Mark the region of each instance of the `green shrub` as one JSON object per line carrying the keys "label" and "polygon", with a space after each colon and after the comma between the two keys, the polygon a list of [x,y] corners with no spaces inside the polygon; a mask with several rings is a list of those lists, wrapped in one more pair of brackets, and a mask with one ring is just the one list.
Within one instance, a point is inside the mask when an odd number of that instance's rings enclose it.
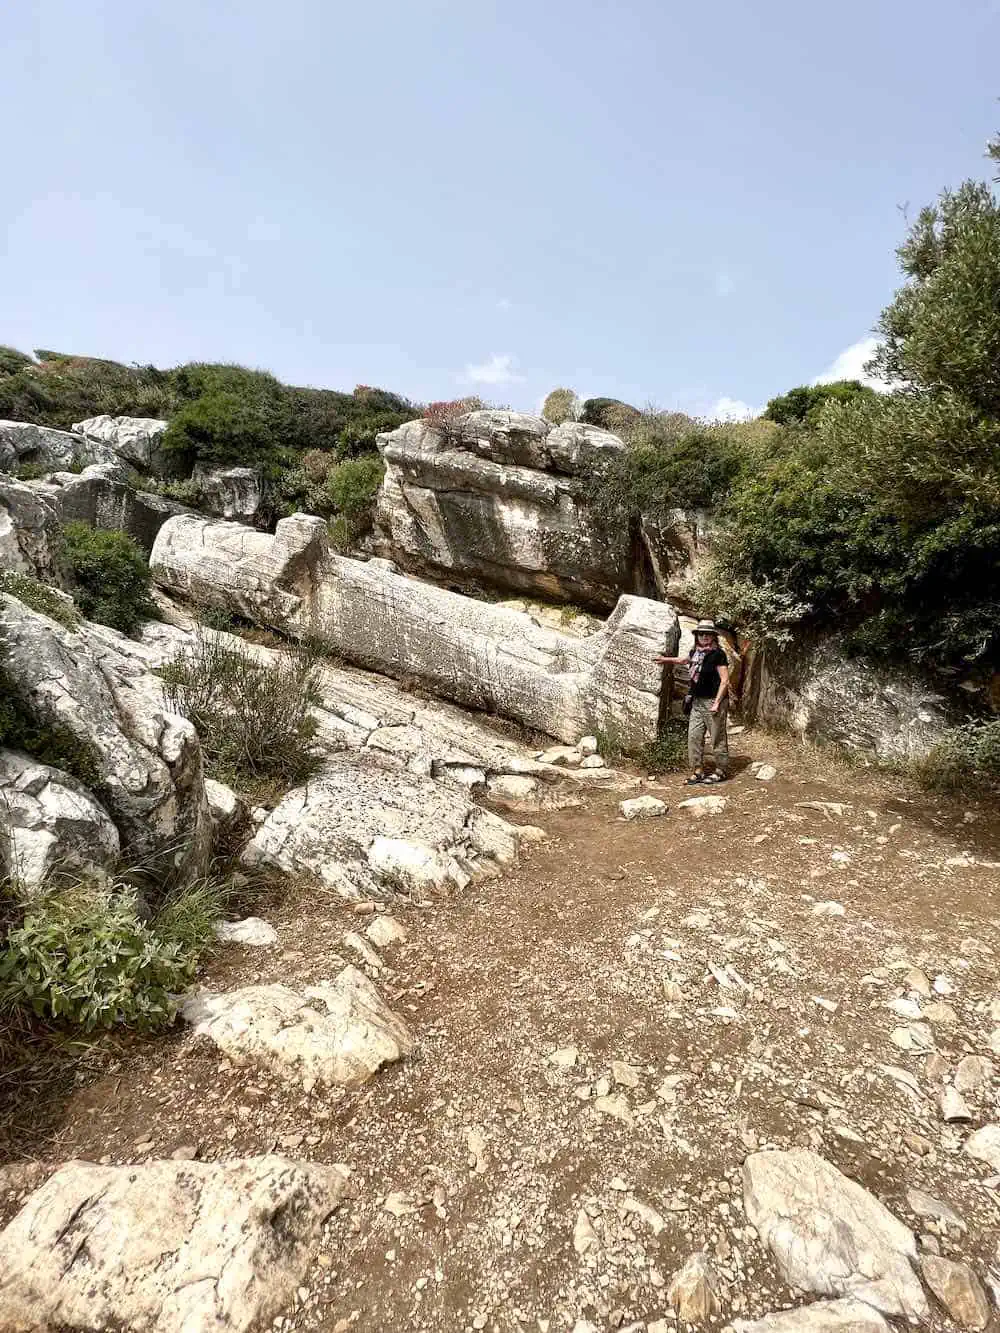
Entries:
{"label": "green shrub", "polygon": [[7,570],[0,572],[0,592],[14,596],[26,606],[52,619],[71,631],[80,623],[81,617],[72,600],[57,590],[27,575]]}
{"label": "green shrub", "polygon": [[769,401],[763,414],[766,419],[782,425],[806,424],[812,426],[816,425],[823,410],[829,402],[846,403],[860,398],[874,397],[874,391],[856,380],[842,380],[824,384],[799,386]]}
{"label": "green shrub", "polygon": [[0,665],[0,746],[25,752],[40,762],[70,774],[99,795],[103,788],[98,757],[88,745],[59,723],[36,718],[24,702],[15,694],[12,684]]}
{"label": "green shrub", "polygon": [[591,398],[583,402],[579,419],[583,422],[620,435],[626,435],[632,427],[638,423],[642,415],[640,410],[631,405],[615,399],[605,398]]}
{"label": "green shrub", "polygon": [[975,721],[954,729],[925,756],[911,763],[909,769],[921,785],[931,790],[950,792],[967,789],[971,781],[982,780],[989,786],[1000,785],[1000,720],[987,721]]}
{"label": "green shrub", "polygon": [[0,345],[0,376],[14,375],[22,371],[28,366],[33,364],[32,357],[9,346]]}
{"label": "green shrub", "polygon": [[576,394],[572,389],[564,388],[556,388],[547,395],[542,407],[542,416],[548,421],[557,426],[567,421],[575,421],[580,413],[580,403]]}
{"label": "green shrub", "polygon": [[143,552],[133,540],[122,532],[97,530],[84,523],[72,522],[64,526],[66,562],[73,581],[76,600],[84,617],[132,635],[155,611],[149,596],[150,582],[149,568]]}
{"label": "green shrub", "polygon": [[270,461],[280,438],[277,427],[276,405],[261,399],[248,399],[235,392],[213,391],[184,404],[173,418],[162,438],[162,446],[166,452],[178,455],[187,469],[198,463],[213,467],[235,464],[260,465]]}
{"label": "green shrub", "polygon": [[51,889],[26,903],[20,924],[11,929],[0,947],[0,1012],[27,1010],[41,1019],[78,1026],[87,1032],[119,1025],[149,1030],[172,1022],[176,1008],[174,994],[184,989],[193,975],[195,959],[178,941],[165,941],[137,918],[134,898],[122,887],[110,888],[79,883],[67,888]]}
{"label": "green shrub", "polygon": [[319,701],[317,662],[306,653],[275,664],[258,660],[247,645],[227,645],[209,635],[201,635],[194,648],[161,669],[169,698],[194,724],[199,734],[207,769],[212,775],[239,787],[261,779],[277,779],[289,786],[305,780],[316,770],[317,762],[308,747],[316,727],[310,709]]}
{"label": "green shrub", "polygon": [[384,464],[377,454],[343,462],[329,473],[325,485],[335,512],[352,522],[367,521],[384,474]]}

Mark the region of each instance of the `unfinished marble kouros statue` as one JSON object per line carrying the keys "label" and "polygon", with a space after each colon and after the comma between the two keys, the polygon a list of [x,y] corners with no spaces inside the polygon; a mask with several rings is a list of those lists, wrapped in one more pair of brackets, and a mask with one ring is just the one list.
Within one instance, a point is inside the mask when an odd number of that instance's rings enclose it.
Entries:
{"label": "unfinished marble kouros statue", "polygon": [[623,594],[604,626],[583,638],[540,627],[526,613],[466,597],[402,575],[391,563],[377,558],[366,562],[336,555],[329,546],[326,524],[317,517],[300,514],[279,521],[274,535],[187,514],[172,518],[160,529],[150,558],[154,579],[166,591],[196,604],[226,610],[295,638],[316,636],[349,661],[389,675],[416,678],[436,694],[471,708],[497,713],[571,743],[590,732],[603,732],[628,749],[640,746],[656,737],[661,711],[662,669],[653,662],[654,653],[675,654],[679,636],[678,616],[670,605]]}

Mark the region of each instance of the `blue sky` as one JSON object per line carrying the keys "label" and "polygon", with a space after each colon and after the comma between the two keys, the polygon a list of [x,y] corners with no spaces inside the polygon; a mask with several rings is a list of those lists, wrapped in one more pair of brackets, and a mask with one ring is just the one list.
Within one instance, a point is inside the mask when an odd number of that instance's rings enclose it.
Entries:
{"label": "blue sky", "polygon": [[531,410],[553,386],[701,413],[752,406],[835,365],[849,371],[898,279],[893,250],[904,234],[904,216],[968,176],[988,178],[984,140],[1000,126],[1000,0],[843,0],[833,11],[794,0],[717,0],[712,4],[579,0],[366,0],[286,0],[280,5],[253,0],[23,0],[5,12],[2,106],[6,130],[0,207],[7,243],[0,255],[0,342],[167,365],[200,358],[265,366],[287,381],[347,389],[362,381],[424,400],[471,393]]}

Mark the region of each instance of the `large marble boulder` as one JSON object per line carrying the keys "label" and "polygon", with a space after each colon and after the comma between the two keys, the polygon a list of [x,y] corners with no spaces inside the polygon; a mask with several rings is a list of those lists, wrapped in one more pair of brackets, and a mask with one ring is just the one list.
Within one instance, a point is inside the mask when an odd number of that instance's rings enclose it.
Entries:
{"label": "large marble boulder", "polygon": [[57,584],[62,581],[60,546],[61,512],[52,497],[32,483],[18,482],[0,472],[0,569],[33,576],[46,583]]}
{"label": "large marble boulder", "polygon": [[165,461],[161,441],[169,423],[159,419],[101,415],[73,424],[73,431],[105,446],[116,456],[144,472],[159,474],[163,472]]}
{"label": "large marble boulder", "polygon": [[0,1236],[0,1333],[64,1333],[115,1329],[138,1333],[246,1333],[266,1327],[292,1304],[318,1247],[324,1224],[343,1198],[348,1177],[341,1167],[266,1157],[216,1162],[156,1161],[134,1166],[103,1166],[81,1161],[66,1162],[35,1191]]}
{"label": "large marble boulder", "polygon": [[622,595],[607,622],[589,636],[568,635],[539,625],[526,613],[479,601],[405,577],[385,560],[358,561],[333,554],[323,520],[298,514],[279,522],[274,535],[191,516],[171,518],[159,532],[150,558],[153,577],[164,590],[202,606],[224,609],[293,637],[316,636],[345,658],[382,673],[421,680],[432,692],[468,707],[501,714],[570,743],[599,730],[627,748],[638,747],[656,737],[661,709],[662,669],[652,660],[657,653],[674,652],[680,636],[677,615],[668,604]]}
{"label": "large marble boulder", "polygon": [[134,540],[148,555],[160,526],[172,515],[193,512],[186,506],[169,498],[135,489],[121,465],[105,463],[88,466],[80,474],[58,471],[49,474],[44,481],[24,483],[54,508],[61,523],[79,521],[99,529],[123,532]]}
{"label": "large marble boulder", "polygon": [[205,793],[199,740],[192,724],[167,706],[160,678],[152,674],[140,647],[115,631],[84,621],[69,630],[10,595],[0,593],[0,638],[4,644],[3,682],[42,727],[56,728],[76,754],[77,764],[86,766],[87,788],[96,793],[119,832],[123,853],[170,869],[182,878],[204,874],[210,857],[213,824]]}
{"label": "large marble boulder", "polygon": [[22,889],[30,892],[43,884],[50,873],[58,869],[101,870],[113,864],[121,849],[118,831],[107,812],[79,780],[19,752],[0,748],[0,844],[0,855],[5,863],[4,872],[13,878]]}
{"label": "large marble boulder", "polygon": [[848,657],[835,636],[819,640],[804,639],[786,647],[755,654],[744,689],[744,717],[787,729],[802,737],[835,743],[860,754],[887,760],[909,759],[924,756],[958,719],[952,707],[932,682],[904,665],[890,666],[860,658]]}
{"label": "large marble boulder", "polygon": [[93,463],[114,462],[116,457],[114,450],[102,441],[90,439],[79,433],[62,431],[23,422],[0,420],[0,472],[11,472],[24,465],[43,468],[49,471],[82,467]]}
{"label": "large marble boulder", "polygon": [[247,467],[211,468],[197,464],[191,477],[199,489],[198,508],[214,516],[250,524],[257,516],[263,501],[263,485],[260,470]]}
{"label": "large marble boulder", "polygon": [[467,414],[445,429],[424,420],[412,421],[378,439],[387,469],[376,506],[376,547],[406,568],[448,579],[460,586],[492,585],[606,610],[614,606],[620,593],[634,590],[632,537],[628,527],[595,510],[586,497],[584,481],[602,461],[619,455],[626,447],[616,435],[574,421],[554,428],[541,417],[485,409]]}

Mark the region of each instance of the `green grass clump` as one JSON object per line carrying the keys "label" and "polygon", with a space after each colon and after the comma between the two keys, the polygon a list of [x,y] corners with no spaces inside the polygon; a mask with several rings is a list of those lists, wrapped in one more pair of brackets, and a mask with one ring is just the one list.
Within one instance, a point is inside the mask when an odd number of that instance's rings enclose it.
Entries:
{"label": "green grass clump", "polygon": [[971,722],[956,728],[934,746],[927,755],[910,763],[909,769],[920,785],[930,790],[952,793],[968,787],[971,781],[993,786],[1000,784],[1000,720]]}
{"label": "green grass clump", "polygon": [[70,630],[75,629],[82,618],[73,603],[66,595],[28,575],[7,570],[0,572],[0,591],[16,598],[29,608],[46,616]]}

